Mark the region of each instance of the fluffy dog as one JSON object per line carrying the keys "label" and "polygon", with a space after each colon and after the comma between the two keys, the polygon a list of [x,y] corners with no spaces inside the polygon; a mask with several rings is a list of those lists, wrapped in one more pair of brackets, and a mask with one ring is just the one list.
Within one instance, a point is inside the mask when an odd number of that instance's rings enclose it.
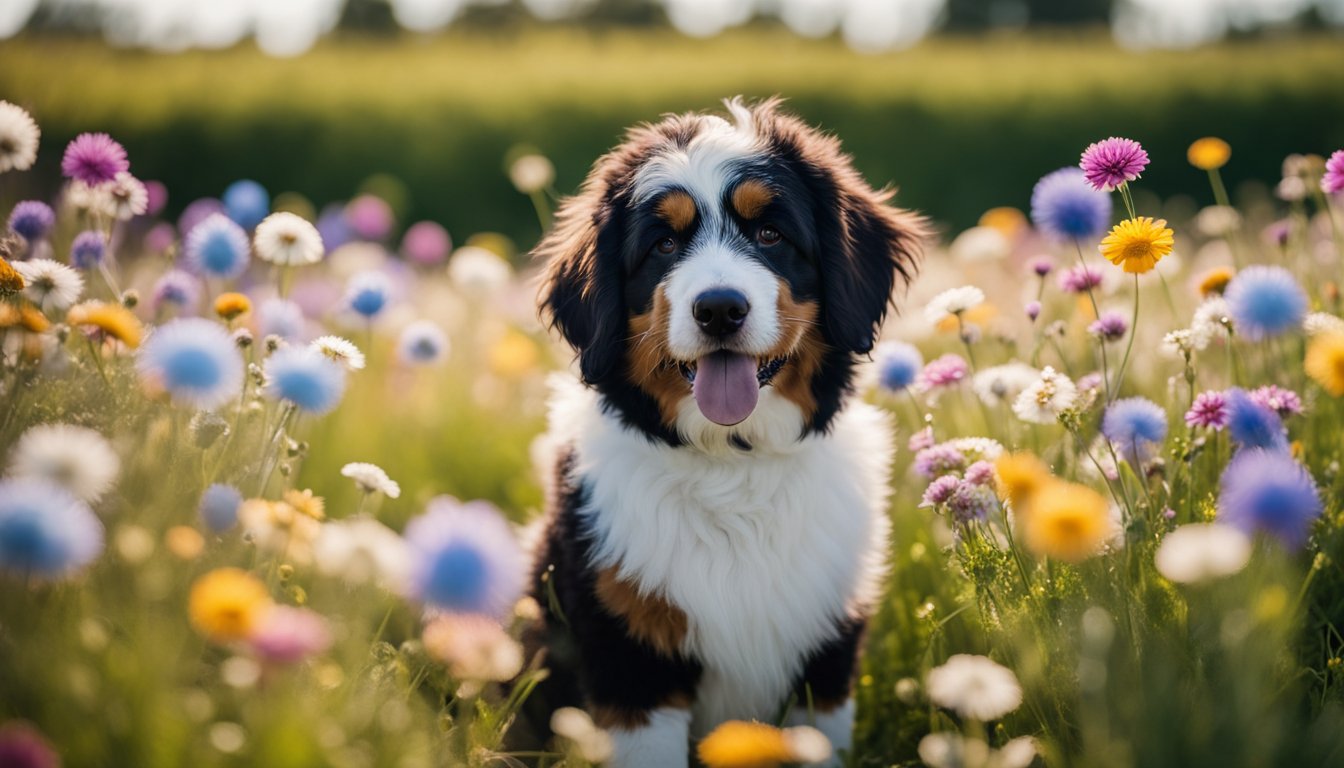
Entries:
{"label": "fluffy dog", "polygon": [[851,684],[866,617],[877,595],[888,545],[889,424],[877,410],[850,398],[855,365],[870,350],[895,286],[912,278],[926,233],[923,218],[887,205],[891,193],[875,191],[856,172],[836,140],[781,112],[777,100],[752,106],[728,101],[727,116],[688,113],[632,129],[620,145],[598,160],[578,195],[566,201],[534,254],[548,263],[540,300],[543,313],[577,352],[582,381],[555,393],[551,435],[559,449],[552,497],[532,585],[544,615],[537,641],[546,646],[550,705],[584,706],[613,736],[615,766],[687,766],[690,742],[727,719],[812,721],[840,750],[849,746],[853,714]]}

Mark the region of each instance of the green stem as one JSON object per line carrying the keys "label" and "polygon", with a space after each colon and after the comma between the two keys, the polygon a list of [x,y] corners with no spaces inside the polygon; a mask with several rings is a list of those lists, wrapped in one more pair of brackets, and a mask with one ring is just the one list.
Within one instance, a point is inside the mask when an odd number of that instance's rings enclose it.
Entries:
{"label": "green stem", "polygon": [[[1110,380],[1108,368],[1108,359],[1105,342],[1103,340],[1099,342],[1102,365],[1103,381],[1107,401],[1110,401]],[[1100,319],[1099,306],[1095,298],[1094,290],[1089,283],[1087,291],[1095,316]],[[1082,251],[1080,243],[1075,239],[1075,246],[1078,254],[1079,262],[1086,275],[1087,267]],[[1132,340],[1135,328],[1131,328],[1129,332]]]}
{"label": "green stem", "polygon": [[1115,395],[1119,394],[1130,357],[1138,325],[1139,305],[1139,291],[1138,274],[1134,275],[1134,287],[1135,291],[1133,311],[1129,334],[1129,338],[1117,377],[1116,385],[1112,394],[1112,402]]}
{"label": "green stem", "polygon": [[[1210,182],[1215,200],[1218,205],[1230,209],[1231,204],[1218,169],[1213,168],[1208,170]],[[1225,234],[1224,238],[1228,245],[1233,257],[1236,268],[1240,271],[1242,264],[1239,248],[1235,243],[1235,238],[1230,234]]]}

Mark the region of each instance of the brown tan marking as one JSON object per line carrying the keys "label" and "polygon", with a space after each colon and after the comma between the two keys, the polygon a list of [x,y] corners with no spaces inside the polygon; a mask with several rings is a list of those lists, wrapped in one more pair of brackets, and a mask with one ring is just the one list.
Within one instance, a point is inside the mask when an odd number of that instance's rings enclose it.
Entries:
{"label": "brown tan marking", "polygon": [[630,317],[629,324],[630,333],[627,376],[630,382],[654,398],[658,405],[665,424],[673,426],[676,420],[678,404],[691,393],[690,386],[676,366],[670,363],[671,356],[668,350],[668,336],[670,320],[670,305],[663,290],[660,286],[655,292],[652,307],[648,312]]}
{"label": "brown tan marking", "polygon": [[761,181],[753,179],[747,179],[737,186],[732,195],[732,206],[742,218],[750,220],[756,218],[774,198],[774,192]]}
{"label": "brown tan marking", "polygon": [[696,209],[694,201],[688,193],[674,189],[661,198],[656,208],[658,215],[662,218],[677,232],[684,232],[688,230],[694,221],[696,214]]}
{"label": "brown tan marking", "polygon": [[664,655],[671,657],[677,655],[688,630],[687,618],[685,613],[662,597],[643,593],[634,585],[620,578],[615,567],[598,572],[595,587],[596,596],[607,610],[624,620],[628,634]]}
{"label": "brown tan marking", "polygon": [[805,423],[809,423],[816,409],[816,401],[812,391],[812,380],[820,369],[826,349],[817,320],[818,304],[813,301],[799,301],[794,298],[787,281],[780,279],[776,310],[782,337],[774,349],[762,356],[767,360],[786,356],[790,359],[771,382],[779,394],[795,403],[802,413]]}
{"label": "brown tan marking", "polygon": [[[590,708],[594,723],[600,728],[607,730],[614,728],[630,730],[648,725],[649,720],[649,712],[645,710],[632,710],[607,706],[596,705]],[[692,702],[689,694],[679,692],[671,695],[658,704],[659,708],[689,709]]]}

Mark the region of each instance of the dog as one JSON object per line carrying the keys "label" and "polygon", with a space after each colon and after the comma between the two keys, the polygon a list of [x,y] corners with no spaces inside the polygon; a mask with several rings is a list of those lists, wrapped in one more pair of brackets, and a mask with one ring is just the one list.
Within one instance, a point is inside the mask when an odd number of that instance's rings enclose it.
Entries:
{"label": "dog", "polygon": [[725,102],[727,115],[688,113],[631,129],[621,144],[598,160],[577,195],[564,201],[533,255],[546,264],[539,302],[543,317],[576,351],[581,378],[552,396],[550,436],[557,448],[554,480],[531,587],[543,614],[533,643],[544,646],[549,704],[582,706],[612,735],[612,766],[686,767],[691,743],[730,718],[815,725],[839,751],[850,747],[854,708],[851,691],[863,629],[885,574],[892,427],[880,411],[852,397],[856,367],[871,349],[896,287],[908,283],[916,271],[928,227],[920,215],[888,205],[892,192],[875,190],[862,179],[837,141],[783,111],[777,99],[750,105],[737,98]]}

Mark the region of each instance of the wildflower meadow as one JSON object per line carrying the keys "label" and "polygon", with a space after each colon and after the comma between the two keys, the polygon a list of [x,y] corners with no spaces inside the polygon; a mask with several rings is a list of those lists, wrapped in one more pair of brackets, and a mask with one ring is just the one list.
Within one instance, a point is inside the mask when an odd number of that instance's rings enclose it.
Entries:
{"label": "wildflower meadow", "polygon": [[[531,535],[549,482],[544,422],[549,377],[570,375],[571,354],[539,324],[528,246],[493,232],[450,233],[436,221],[403,221],[385,183],[326,208],[244,178],[167,214],[171,188],[144,178],[116,136],[90,131],[59,147],[42,140],[41,113],[0,101],[0,190],[44,155],[60,157],[54,196],[5,204],[0,284],[0,766],[578,766],[602,764],[611,740],[579,709],[557,710],[544,750],[517,751],[509,735],[546,667],[520,641],[540,607],[523,593]],[[697,745],[698,761],[711,768],[809,764],[959,768],[1344,765],[1344,439],[1344,328],[1339,281],[1344,260],[1344,149],[1313,146],[1285,159],[1271,199],[1235,206],[1220,176],[1237,149],[1219,138],[1191,136],[1187,156],[1149,155],[1139,137],[1100,137],[1090,146],[1062,146],[1033,189],[1012,192],[1031,205],[989,209],[974,227],[942,234],[865,367],[858,395],[891,411],[897,431],[889,583],[864,643],[854,749],[839,754],[812,728],[730,721]],[[549,158],[524,151],[505,164],[520,215],[545,228],[559,192]],[[1183,209],[1143,190],[1145,171],[1160,164],[1199,180],[1202,205]]]}

